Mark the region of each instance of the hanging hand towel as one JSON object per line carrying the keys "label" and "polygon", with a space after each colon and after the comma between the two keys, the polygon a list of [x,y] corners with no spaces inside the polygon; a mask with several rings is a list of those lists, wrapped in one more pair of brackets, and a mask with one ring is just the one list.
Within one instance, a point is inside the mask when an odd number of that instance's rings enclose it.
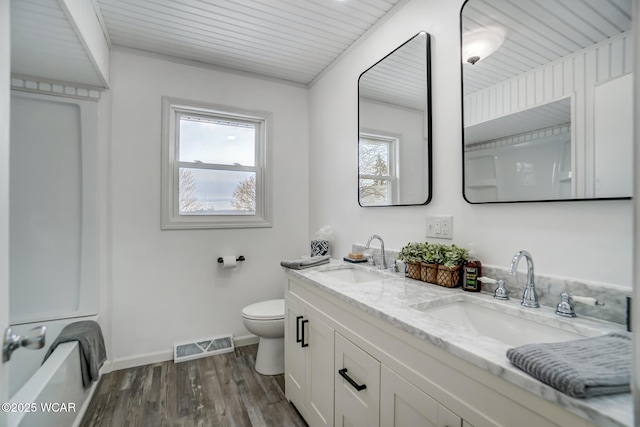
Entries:
{"label": "hanging hand towel", "polygon": [[67,342],[78,341],[80,352],[80,364],[83,384],[84,388],[88,388],[92,382],[99,379],[99,369],[103,364],[106,359],[106,350],[102,332],[98,323],[94,321],[91,320],[87,321],[78,321],[65,326],[48,350],[44,358],[43,364],[54,351],[59,344]]}

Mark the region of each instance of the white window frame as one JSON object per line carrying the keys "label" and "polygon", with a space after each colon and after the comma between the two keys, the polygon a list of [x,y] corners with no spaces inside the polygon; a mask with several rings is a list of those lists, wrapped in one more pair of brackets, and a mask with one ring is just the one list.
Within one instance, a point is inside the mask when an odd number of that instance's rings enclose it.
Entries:
{"label": "white window frame", "polygon": [[[167,97],[163,97],[162,116],[162,186],[161,229],[207,229],[230,228],[260,228],[271,227],[272,201],[271,174],[269,169],[270,159],[271,113],[265,112],[243,110],[231,107],[207,104],[188,100]],[[179,215],[179,169],[186,164],[179,161],[179,118],[185,114],[191,114],[199,116],[209,116],[212,120],[228,119],[233,121],[250,122],[256,125],[255,169],[256,177],[256,205],[255,214],[221,215]],[[233,166],[219,168],[221,170],[235,170]],[[242,165],[237,170],[244,170]]]}
{"label": "white window frame", "polygon": [[367,179],[385,181],[389,181],[388,192],[388,204],[382,205],[366,205],[369,206],[384,206],[397,204],[399,191],[398,186],[398,172],[399,168],[397,162],[398,155],[397,152],[400,141],[399,136],[389,135],[384,135],[378,132],[361,132],[359,135],[359,143],[383,143],[388,145],[389,158],[388,161],[388,175],[373,175],[359,174],[359,183],[358,188],[360,188],[360,180]]}

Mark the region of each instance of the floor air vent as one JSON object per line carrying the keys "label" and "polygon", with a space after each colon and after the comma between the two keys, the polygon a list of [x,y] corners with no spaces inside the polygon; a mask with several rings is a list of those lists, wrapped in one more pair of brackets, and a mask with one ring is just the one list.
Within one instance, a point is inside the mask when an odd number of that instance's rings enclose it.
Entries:
{"label": "floor air vent", "polygon": [[210,356],[234,351],[234,343],[232,334],[208,339],[201,340],[194,342],[174,345],[174,362],[181,362]]}

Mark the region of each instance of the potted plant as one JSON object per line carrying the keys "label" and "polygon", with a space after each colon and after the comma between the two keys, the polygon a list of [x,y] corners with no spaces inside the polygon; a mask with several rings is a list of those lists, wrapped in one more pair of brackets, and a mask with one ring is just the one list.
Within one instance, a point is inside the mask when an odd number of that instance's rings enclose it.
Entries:
{"label": "potted plant", "polygon": [[398,259],[407,263],[407,277],[420,280],[420,264],[424,256],[425,249],[424,244],[416,242],[410,242],[402,248],[397,257]]}
{"label": "potted plant", "polygon": [[442,249],[443,244],[430,244],[425,242],[424,256],[422,260],[421,279],[423,281],[432,283],[436,283],[437,277],[438,265],[443,258]]}
{"label": "potted plant", "polygon": [[468,260],[469,256],[468,252],[466,249],[458,247],[452,244],[451,246],[442,246],[442,261],[440,266],[439,264],[436,283],[439,285],[447,287],[454,287],[460,285],[461,271],[461,266]]}

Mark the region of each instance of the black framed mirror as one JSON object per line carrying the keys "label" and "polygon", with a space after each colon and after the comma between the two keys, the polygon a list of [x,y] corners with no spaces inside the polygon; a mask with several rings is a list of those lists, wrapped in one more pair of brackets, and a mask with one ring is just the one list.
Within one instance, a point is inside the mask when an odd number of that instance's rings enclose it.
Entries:
{"label": "black framed mirror", "polygon": [[413,37],[361,74],[358,81],[359,116],[358,183],[358,202],[362,207],[379,206],[401,206],[426,204],[431,200],[432,178],[431,155],[431,109],[429,47],[429,35],[424,31]]}
{"label": "black framed mirror", "polygon": [[516,0],[466,0],[461,11],[461,46],[463,129],[463,195],[469,203],[582,200],[630,198],[632,193],[632,134],[633,130],[631,0],[602,1],[574,0],[561,2],[550,0],[527,2]]}

